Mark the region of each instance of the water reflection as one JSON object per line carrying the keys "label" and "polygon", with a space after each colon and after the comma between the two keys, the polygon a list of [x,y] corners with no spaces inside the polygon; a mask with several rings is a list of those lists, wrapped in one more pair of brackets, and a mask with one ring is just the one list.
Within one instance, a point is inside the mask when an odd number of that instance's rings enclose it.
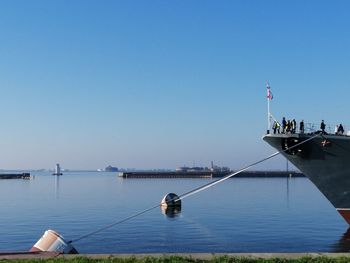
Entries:
{"label": "water reflection", "polygon": [[181,206],[170,206],[164,207],[166,206],[160,206],[162,214],[167,216],[169,218],[174,218],[180,215],[181,211]]}
{"label": "water reflection", "polygon": [[350,228],[347,229],[347,230],[342,236],[339,241],[335,244],[333,248],[333,252],[349,252],[350,250]]}
{"label": "water reflection", "polygon": [[287,181],[286,188],[286,198],[287,206],[289,209],[290,199],[290,184],[289,186],[291,178],[292,177],[287,176],[287,178],[286,183]]}
{"label": "water reflection", "polygon": [[55,178],[55,199],[59,199],[59,188],[60,182],[59,184],[60,178],[59,180],[60,176],[54,176]]}

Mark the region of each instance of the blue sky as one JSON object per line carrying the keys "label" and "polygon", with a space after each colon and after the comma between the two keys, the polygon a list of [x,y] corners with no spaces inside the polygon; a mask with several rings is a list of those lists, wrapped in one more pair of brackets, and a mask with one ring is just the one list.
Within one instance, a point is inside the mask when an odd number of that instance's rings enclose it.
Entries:
{"label": "blue sky", "polygon": [[[174,168],[183,164],[209,165],[211,160],[218,164],[237,169],[274,151],[260,139],[266,130],[266,93],[265,82],[269,80],[274,97],[271,107],[273,113],[279,120],[284,116],[319,123],[322,118],[331,125],[341,122],[350,129],[348,115],[350,92],[350,32],[349,1],[132,1],[29,1],[0,1],[0,104],[1,114],[0,145],[1,149],[0,168],[11,169],[18,168],[25,169],[53,167],[59,161],[63,167],[75,169],[91,169],[104,167],[110,164],[120,167],[151,168]],[[262,165],[262,169],[280,169],[285,167],[285,160],[278,158]]]}

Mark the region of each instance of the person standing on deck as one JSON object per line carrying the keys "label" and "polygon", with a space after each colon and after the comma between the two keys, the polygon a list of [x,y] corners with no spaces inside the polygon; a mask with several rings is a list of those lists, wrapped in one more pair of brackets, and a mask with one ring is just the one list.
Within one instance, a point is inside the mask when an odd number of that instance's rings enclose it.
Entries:
{"label": "person standing on deck", "polygon": [[337,132],[337,134],[343,134],[344,133],[344,129],[342,125],[343,124],[339,124]]}
{"label": "person standing on deck", "polygon": [[276,134],[277,127],[277,123],[275,120],[272,127],[273,129],[273,133]]}
{"label": "person standing on deck", "polygon": [[320,128],[323,134],[324,132],[325,134],[325,128],[326,126],[323,119],[320,126]]}
{"label": "person standing on deck", "polygon": [[288,120],[286,126],[286,132],[289,133],[291,132],[291,122],[292,121]]}
{"label": "person standing on deck", "polygon": [[292,127],[292,133],[295,134],[296,132],[296,122],[294,118],[291,123]]}
{"label": "person standing on deck", "polygon": [[286,127],[287,123],[285,119],[285,117],[283,117],[282,122],[282,133],[284,134],[286,131]]}
{"label": "person standing on deck", "polygon": [[302,120],[299,125],[299,130],[302,135],[304,132],[304,121]]}
{"label": "person standing on deck", "polygon": [[280,123],[279,125],[278,121],[274,121],[273,126],[273,130],[275,135],[276,134],[276,130],[279,135],[280,133]]}
{"label": "person standing on deck", "polygon": [[280,134],[280,126],[281,126],[278,121],[276,121],[277,131],[278,134]]}

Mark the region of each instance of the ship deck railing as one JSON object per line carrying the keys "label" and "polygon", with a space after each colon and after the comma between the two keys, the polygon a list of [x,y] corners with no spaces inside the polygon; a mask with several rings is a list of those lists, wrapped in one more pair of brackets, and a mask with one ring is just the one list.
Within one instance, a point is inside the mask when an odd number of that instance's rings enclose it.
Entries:
{"label": "ship deck railing", "polygon": [[[295,133],[289,132],[291,131],[287,132],[284,133],[289,135],[292,134],[314,134],[318,132],[321,132],[320,125],[320,123],[305,123],[304,126],[304,132],[301,132],[300,130],[299,123],[297,123],[296,131]],[[325,132],[329,135],[349,136],[350,136],[350,125],[346,125],[342,124],[342,125],[344,129],[344,133],[342,134],[338,134],[335,129],[336,125],[339,125],[339,123],[335,124],[330,123],[332,124],[326,124]],[[272,127],[270,130],[271,135],[272,134],[274,134],[273,131]],[[282,134],[282,127],[280,127],[280,134]]]}

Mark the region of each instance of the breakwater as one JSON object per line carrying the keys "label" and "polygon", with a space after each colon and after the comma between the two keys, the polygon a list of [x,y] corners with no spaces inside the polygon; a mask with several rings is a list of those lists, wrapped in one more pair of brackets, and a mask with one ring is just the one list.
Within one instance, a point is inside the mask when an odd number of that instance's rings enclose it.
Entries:
{"label": "breakwater", "polygon": [[30,173],[3,173],[4,174],[0,174],[0,179],[30,179]]}
{"label": "breakwater", "polygon": [[[142,171],[126,172],[122,172],[118,173],[118,176],[124,178],[218,178],[223,177],[235,172],[236,171],[227,171],[223,172],[215,171],[211,171],[195,171],[191,172],[171,171]],[[302,173],[294,171],[245,171],[233,177],[246,178],[272,178],[277,177],[275,178],[286,177],[305,177]]]}

